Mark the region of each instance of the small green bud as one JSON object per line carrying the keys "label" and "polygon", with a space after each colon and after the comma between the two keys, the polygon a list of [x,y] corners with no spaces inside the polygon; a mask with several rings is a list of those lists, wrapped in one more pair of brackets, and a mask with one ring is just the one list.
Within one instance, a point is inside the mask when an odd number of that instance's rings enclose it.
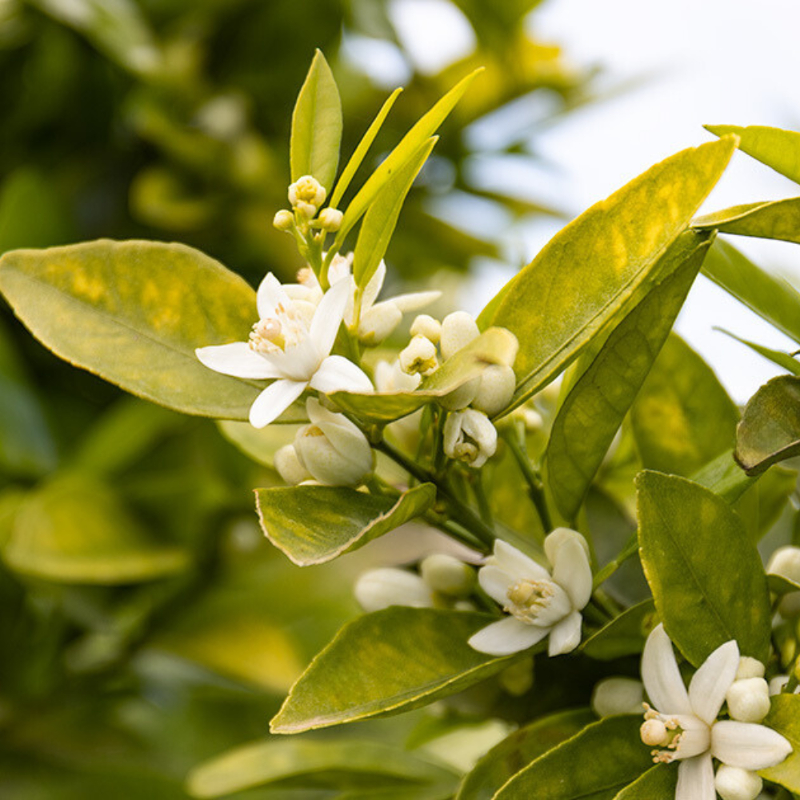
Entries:
{"label": "small green bud", "polygon": [[469,565],[452,556],[444,554],[434,554],[421,561],[420,570],[423,580],[434,590],[451,597],[466,597],[471,593],[475,585],[475,572]]}

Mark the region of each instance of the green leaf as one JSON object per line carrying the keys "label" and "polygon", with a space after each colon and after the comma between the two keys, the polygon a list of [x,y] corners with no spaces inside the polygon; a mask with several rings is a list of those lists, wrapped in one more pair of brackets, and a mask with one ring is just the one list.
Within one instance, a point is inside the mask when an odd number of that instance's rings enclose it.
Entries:
{"label": "green leaf", "polygon": [[222,420],[217,423],[220,430],[224,437],[251,459],[270,468],[274,468],[274,455],[280,447],[292,443],[298,428],[292,425],[269,425],[260,429],[255,428],[247,422],[242,422],[230,420]]}
{"label": "green leaf", "polygon": [[734,445],[735,429],[739,416],[738,408],[728,396],[711,368],[679,337],[672,334],[663,348],[633,405],[631,412],[632,427],[642,464],[645,468],[687,476],[691,475]]}
{"label": "green leaf", "polygon": [[731,449],[709,462],[690,477],[693,482],[710,489],[725,499],[730,505],[737,501],[759,478],[747,476],[738,465],[733,457],[733,450]]}
{"label": "green leaf", "polygon": [[396,88],[386,101],[362,138],[344,169],[329,200],[330,207],[337,208],[339,203],[377,135],[396,100],[403,88]]}
{"label": "green leaf", "polygon": [[762,777],[785,787],[795,794],[800,793],[800,695],[790,694],[779,694],[771,699],[771,711],[762,723],[772,728],[785,737],[791,744],[793,751],[781,764],[758,772]]}
{"label": "green leaf", "polygon": [[43,344],[66,361],[95,373],[134,394],[182,412],[219,418],[247,419],[249,408],[263,385],[225,376],[204,367],[193,353],[196,347],[246,340],[256,315],[255,293],[245,281],[202,253],[181,244],[100,241],[41,250],[16,250],[0,258],[0,289],[20,319]]}
{"label": "green leaf", "polygon": [[512,408],[521,403],[566,368],[577,355],[632,300],[646,281],[666,277],[658,271],[661,257],[687,227],[694,213],[722,174],[734,150],[733,138],[681,152],[655,166],[586,212],[564,228],[542,249],[535,259],[503,288],[503,299],[490,315],[482,314],[480,323],[504,326],[516,334],[522,345],[515,367],[520,381]]}
{"label": "green leaf", "polygon": [[727,330],[720,328],[716,329],[745,345],[760,355],[776,364],[792,374],[800,376],[800,363],[789,353],[772,349],[740,337]]}
{"label": "green leaf", "polygon": [[800,198],[791,198],[782,200],[756,203],[737,206],[696,218],[692,223],[693,229],[715,229],[723,233],[773,239],[800,243]]}
{"label": "green leaf", "polygon": [[734,135],[739,137],[738,148],[783,175],[800,184],[800,133],[764,126],[704,125],[706,129],[717,136]]}
{"label": "green leaf", "polygon": [[742,653],[766,662],[769,654],[771,618],[768,589],[762,563],[754,542],[748,535],[741,521],[725,500],[707,489],[680,477],[645,471],[637,477],[639,513],[639,535],[642,561],[658,612],[671,639],[694,666],[698,667],[715,648],[735,638]]}
{"label": "green leaf", "polygon": [[329,395],[341,409],[370,422],[386,423],[407,415],[445,395],[479,375],[487,365],[512,363],[517,350],[517,339],[506,330],[499,328],[490,328],[460,350],[420,384],[419,388],[413,392],[377,393],[360,393],[337,392]]}
{"label": "green leaf", "polygon": [[347,234],[366,211],[378,193],[389,179],[418,152],[420,147],[431,137],[454,108],[478,73],[482,71],[482,68],[474,71],[464,78],[443,97],[417,122],[367,180],[347,207],[340,229],[337,233],[332,249],[338,252]]}
{"label": "green leaf", "polygon": [[614,800],[674,800],[678,774],[678,766],[657,765],[646,772],[615,796]]}
{"label": "green leaf", "polygon": [[573,520],[605,455],[669,333],[699,269],[710,242],[700,237],[688,251],[680,248],[685,263],[646,295],[611,333],[599,352],[571,389],[561,406],[552,427],[544,462],[544,466],[548,488],[561,514],[568,520]]}
{"label": "green leaf", "polygon": [[109,585],[156,579],[183,571],[188,565],[187,554],[179,548],[154,542],[120,504],[116,496],[102,484],[75,475],[63,477],[44,486],[26,498],[15,514],[11,535],[2,550],[3,559],[10,568],[18,572],[52,581]]}
{"label": "green leaf", "polygon": [[425,142],[397,171],[393,177],[384,184],[365,214],[354,251],[353,266],[353,274],[357,287],[363,290],[373,276],[385,254],[395,229],[402,206],[413,183],[437,141],[435,136]]}
{"label": "green leaf", "polygon": [[392,607],[360,617],[347,625],[314,660],[295,685],[271,725],[273,733],[295,733],[368,718],[396,714],[427,704],[438,698],[458,692],[505,668],[512,659],[494,657],[474,651],[467,643],[470,636],[497,618],[485,614],[405,607]]}
{"label": "green leaf", "polygon": [[796,485],[797,473],[793,470],[777,467],[761,475],[754,485],[733,504],[733,508],[742,520],[752,539],[757,542],[766,535],[779,518]]}
{"label": "green leaf", "polygon": [[422,484],[405,492],[397,498],[368,494],[344,487],[312,486],[281,487],[256,490],[257,509],[262,527],[269,540],[300,567],[323,563],[360,547],[424,513],[432,506],[436,496],[434,484]]}
{"label": "green leaf", "polygon": [[774,574],[768,574],[767,577],[770,591],[778,595],[782,596],[789,593],[800,591],[800,584],[794,582],[782,576]]}
{"label": "green leaf", "polygon": [[749,475],[759,475],[775,463],[800,455],[800,378],[793,376],[780,376],[769,381],[759,389],[747,404],[740,424],[737,429],[735,459]]}
{"label": "green leaf", "polygon": [[652,766],[652,758],[648,748],[642,744],[639,734],[641,719],[628,715],[607,718],[588,726],[584,730],[538,758],[519,772],[500,789],[495,796],[496,800],[517,800],[530,797],[542,800],[612,800],[618,792]]}
{"label": "green leaf", "polygon": [[721,239],[717,239],[704,262],[703,273],[760,316],[768,321],[795,341],[800,342],[800,294],[785,279],[771,275],[754,264],[734,247]]}
{"label": "green leaf", "polygon": [[455,782],[454,774],[395,747],[364,740],[309,741],[298,739],[277,741],[272,739],[240,746],[193,769],[187,778],[187,790],[195,798],[213,798],[258,786],[273,786],[286,789],[303,788],[387,788],[393,785],[400,787],[410,784],[422,785],[439,781]]}
{"label": "green leaf", "polygon": [[653,600],[648,599],[628,609],[583,642],[580,648],[584,654],[597,660],[608,661],[626,656],[640,654],[655,619],[655,609]]}
{"label": "green leaf", "polygon": [[465,778],[455,800],[490,800],[495,794],[519,769],[521,764],[529,763],[576,734],[596,718],[588,709],[577,709],[557,713],[538,719],[513,733],[494,747],[478,761],[473,769]]}
{"label": "green leaf", "polygon": [[337,170],[343,123],[340,97],[334,77],[322,52],[317,50],[293,111],[290,146],[291,179],[296,182],[302,176],[311,175],[330,192]]}

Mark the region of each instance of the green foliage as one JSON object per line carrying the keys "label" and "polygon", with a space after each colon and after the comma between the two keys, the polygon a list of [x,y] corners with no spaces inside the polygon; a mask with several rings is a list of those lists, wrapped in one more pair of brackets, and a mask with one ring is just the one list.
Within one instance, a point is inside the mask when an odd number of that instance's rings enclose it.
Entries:
{"label": "green foliage", "polygon": [[762,126],[705,125],[706,129],[717,136],[734,135],[738,137],[738,148],[792,180],[800,184],[800,134],[772,127]]}
{"label": "green foliage", "polygon": [[363,719],[400,713],[460,691],[503,669],[511,659],[482,655],[468,646],[467,638],[493,620],[484,614],[404,607],[392,607],[365,615],[345,626],[331,643],[319,654],[293,688],[271,725],[272,733],[295,733]]}
{"label": "green foliage", "polygon": [[797,228],[800,221],[800,199],[793,198],[785,200],[750,204],[730,208],[695,219],[691,225],[696,229],[716,229],[723,233],[788,241],[798,243],[800,239]]}
{"label": "green foliage", "polygon": [[641,653],[647,636],[650,632],[655,615],[654,600],[648,599],[629,608],[584,641],[581,646],[582,650],[587,656],[599,660],[612,660],[626,656]]}
{"label": "green foliage", "polygon": [[763,777],[785,787],[794,793],[800,792],[800,696],[792,694],[782,694],[772,698],[772,708],[764,723],[777,731],[789,741],[794,751],[785,761],[778,765],[760,772]]}
{"label": "green foliage", "polygon": [[627,787],[616,795],[615,800],[673,800],[679,771],[675,768],[662,765],[657,765],[644,773]]}
{"label": "green foliage", "polygon": [[481,317],[482,325],[494,324],[508,328],[523,343],[515,365],[519,383],[513,405],[519,405],[563,370],[607,323],[627,310],[638,289],[666,276],[659,272],[661,256],[686,229],[694,213],[719,178],[733,153],[734,139],[727,139],[684,151],[655,166],[604,201],[598,203],[559,232],[527,267],[504,287],[499,304],[485,309]]}
{"label": "green foliage", "polygon": [[377,496],[339,487],[311,486],[256,489],[257,508],[262,527],[269,540],[299,566],[307,566],[325,562],[360,547],[424,513],[432,506],[436,495],[435,487],[430,484],[423,484],[405,492],[398,498]]}
{"label": "green foliage", "polygon": [[683,478],[645,471],[637,479],[639,506],[639,538],[643,564],[659,615],[671,639],[694,666],[699,666],[711,652],[726,641],[736,639],[742,653],[766,662],[769,649],[771,612],[765,574],[757,550],[742,523],[726,502],[713,493]]}

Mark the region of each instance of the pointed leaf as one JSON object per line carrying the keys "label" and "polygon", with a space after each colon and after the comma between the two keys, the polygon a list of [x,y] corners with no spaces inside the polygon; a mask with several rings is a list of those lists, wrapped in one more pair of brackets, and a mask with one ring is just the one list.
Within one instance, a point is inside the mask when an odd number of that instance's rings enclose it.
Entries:
{"label": "pointed leaf", "polygon": [[257,509],[262,527],[269,540],[300,567],[323,563],[360,547],[424,513],[432,506],[436,496],[434,484],[422,484],[404,492],[398,499],[363,493],[346,487],[310,486],[282,487],[256,490]]}
{"label": "pointed leaf", "polygon": [[468,638],[481,628],[494,621],[495,617],[484,614],[394,606],[359,618],[345,626],[334,639],[314,660],[295,685],[271,725],[273,733],[295,733],[368,718],[396,714],[427,704],[438,698],[458,692],[505,668],[514,658],[498,658],[477,652],[467,645]]}
{"label": "pointed leaf", "polygon": [[725,499],[730,505],[737,501],[759,478],[746,475],[733,457],[733,449],[726,451],[690,476],[692,481],[711,490]]}
{"label": "pointed leaf", "polygon": [[672,249],[681,244],[680,257],[686,262],[651,291],[627,315],[612,332],[597,355],[572,388],[560,407],[552,428],[545,456],[544,467],[549,490],[561,514],[568,520],[573,520],[604,457],[670,331],[702,263],[710,241],[690,236],[689,240],[681,239]]}
{"label": "pointed leaf", "polygon": [[760,355],[776,364],[792,374],[800,376],[800,363],[789,353],[769,348],[759,344],[740,337],[727,330],[720,328],[716,329],[748,347]]}
{"label": "pointed leaf", "polygon": [[321,51],[317,50],[293,111],[290,147],[291,177],[293,182],[305,175],[310,175],[317,179],[329,192],[336,174],[343,125],[341,103],[337,86],[329,66]]}
{"label": "pointed leaf", "polygon": [[653,765],[650,749],[642,744],[639,734],[641,718],[629,716],[610,717],[590,725],[575,736],[539,757],[508,781],[495,796],[496,800],[516,800],[529,797],[538,800],[612,800],[619,791],[636,779]]}
{"label": "pointed leaf", "polygon": [[800,455],[800,378],[793,376],[778,376],[761,387],[747,404],[740,424],[737,429],[735,459],[749,475],[757,475],[778,462]]}
{"label": "pointed leaf", "polygon": [[481,325],[496,324],[510,329],[522,343],[515,366],[520,382],[512,407],[520,404],[564,369],[596,335],[624,308],[646,282],[667,277],[657,272],[661,256],[687,227],[694,213],[718,180],[734,151],[733,138],[681,152],[657,165],[581,215],[556,235],[531,263],[502,289],[503,299],[489,315],[481,314]]}
{"label": "pointed leaf", "polygon": [[741,205],[696,218],[692,223],[692,227],[697,230],[706,229],[715,229],[723,233],[781,240],[800,244],[800,198],[791,198],[782,200]]}
{"label": "pointed leaf", "polygon": [[209,257],[181,244],[100,241],[42,250],[16,250],[0,258],[0,289],[20,319],[45,346],[70,363],[95,373],[130,392],[184,413],[223,418],[247,419],[250,406],[264,384],[244,381],[219,374],[201,365],[194,353],[196,347],[246,340],[256,316],[255,293],[246,282]]}
{"label": "pointed leaf", "polygon": [[648,599],[628,609],[584,641],[580,648],[588,657],[603,661],[612,660],[626,656],[640,654],[643,649],[646,638],[652,628],[655,620],[655,609],[653,600]]}
{"label": "pointed leaf", "polygon": [[529,763],[574,735],[596,719],[588,709],[575,709],[554,714],[538,719],[513,733],[494,747],[479,760],[473,770],[466,776],[455,800],[490,800],[495,794],[519,769],[521,764]]}
{"label": "pointed leaf", "polygon": [[646,772],[615,796],[614,800],[674,800],[678,774],[677,764],[670,767],[666,765],[657,765]]}
{"label": "pointed leaf", "polygon": [[698,667],[715,648],[732,639],[738,640],[741,653],[766,662],[770,648],[771,616],[766,578],[758,550],[737,515],[723,499],[709,490],[680,477],[645,470],[637,478],[639,513],[639,536],[643,566],[654,597],[657,610],[671,639],[693,665]]}
{"label": "pointed leaf", "polygon": [[758,772],[762,777],[785,787],[795,794],[800,793],[800,695],[792,694],[780,694],[771,699],[771,709],[763,724],[775,730],[787,739],[794,750],[781,764]]}
{"label": "pointed leaf", "polygon": [[413,183],[436,143],[436,137],[432,137],[424,143],[380,190],[365,215],[355,247],[353,263],[353,275],[357,286],[363,290],[373,276],[385,254],[395,229],[396,224],[405,199]]}
{"label": "pointed leaf", "polygon": [[717,238],[703,265],[703,273],[755,312],[791,338],[800,343],[800,294],[783,278],[773,276],[757,266],[730,244]]}
{"label": "pointed leaf", "polygon": [[739,149],[783,175],[800,184],[800,133],[764,126],[704,125],[706,129],[717,136],[736,135],[739,139]]}
{"label": "pointed leaf", "polygon": [[309,741],[300,739],[286,740],[271,739],[242,745],[194,768],[187,778],[187,790],[195,798],[214,798],[254,787],[275,785],[284,789],[309,788],[347,788],[355,786],[366,788],[385,788],[389,786],[420,785],[441,781],[456,782],[453,774],[400,749],[376,742],[363,740]]}

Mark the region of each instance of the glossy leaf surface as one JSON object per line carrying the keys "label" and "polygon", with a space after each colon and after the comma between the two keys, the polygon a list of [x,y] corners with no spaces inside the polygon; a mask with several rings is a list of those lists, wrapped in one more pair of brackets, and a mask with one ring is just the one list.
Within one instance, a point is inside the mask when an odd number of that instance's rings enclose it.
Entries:
{"label": "glossy leaf surface", "polygon": [[614,800],[674,800],[678,774],[678,766],[656,765],[643,774],[635,781],[616,795]]}
{"label": "glossy leaf surface", "polygon": [[766,779],[780,784],[796,794],[800,792],[800,695],[792,694],[781,694],[772,698],[772,706],[769,714],[763,723],[777,731],[789,741],[794,751],[780,765],[761,771],[759,774]]}
{"label": "glossy leaf surface", "polygon": [[704,125],[706,129],[717,136],[736,135],[739,139],[739,149],[797,183],[800,183],[800,133],[767,126]]}
{"label": "glossy leaf surface", "polygon": [[792,198],[783,200],[742,205],[723,210],[697,218],[692,223],[693,229],[716,229],[723,233],[780,240],[796,243],[800,243],[800,198]]}
{"label": "glossy leaf surface", "polygon": [[652,628],[655,617],[655,609],[653,601],[648,599],[626,610],[583,642],[580,649],[589,657],[604,661],[641,653],[647,636]]}

